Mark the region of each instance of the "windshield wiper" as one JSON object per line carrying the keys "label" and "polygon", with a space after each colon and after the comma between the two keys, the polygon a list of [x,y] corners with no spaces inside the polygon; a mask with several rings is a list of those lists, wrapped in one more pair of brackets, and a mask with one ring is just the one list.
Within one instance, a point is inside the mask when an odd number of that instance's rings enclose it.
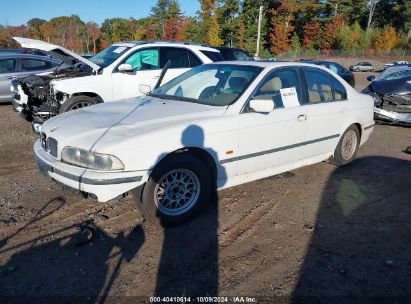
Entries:
{"label": "windshield wiper", "polygon": [[185,97],[181,96],[168,95],[164,94],[155,94],[151,92],[148,95],[148,96],[157,98],[161,99],[179,101],[190,102],[195,103],[199,103],[199,100],[192,98]]}

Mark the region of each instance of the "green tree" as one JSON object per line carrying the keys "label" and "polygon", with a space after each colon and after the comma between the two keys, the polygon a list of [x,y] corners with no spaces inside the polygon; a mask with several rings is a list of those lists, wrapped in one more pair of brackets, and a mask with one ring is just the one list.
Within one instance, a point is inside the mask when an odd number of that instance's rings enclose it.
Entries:
{"label": "green tree", "polygon": [[30,19],[27,23],[27,27],[30,37],[37,39],[43,39],[43,37],[41,35],[40,29],[41,25],[47,22],[46,20],[38,18],[32,18],[34,19]]}
{"label": "green tree", "polygon": [[216,13],[217,7],[217,0],[200,0],[200,10],[198,11],[199,19],[201,23],[201,27],[200,31],[202,38],[203,36],[202,42],[215,46],[223,45],[223,41],[220,38],[220,27]]}
{"label": "green tree", "polygon": [[240,0],[219,0],[220,7],[217,10],[218,22],[221,26],[221,37],[224,45],[233,46],[237,44],[238,37],[237,36],[237,29],[239,21],[240,5]]}

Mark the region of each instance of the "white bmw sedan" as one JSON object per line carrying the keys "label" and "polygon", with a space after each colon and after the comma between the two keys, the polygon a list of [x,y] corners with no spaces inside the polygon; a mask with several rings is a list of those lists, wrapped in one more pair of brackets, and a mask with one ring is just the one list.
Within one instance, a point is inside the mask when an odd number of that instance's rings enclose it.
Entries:
{"label": "white bmw sedan", "polygon": [[115,103],[100,104],[60,115],[47,121],[43,126],[40,138],[34,145],[34,152],[41,171],[51,179],[104,202],[132,192],[144,216],[153,221],[166,225],[181,223],[194,215],[202,206],[207,204],[213,190],[231,187],[330,159],[337,165],[346,165],[354,159],[359,147],[367,141],[373,129],[373,101],[371,97],[357,92],[335,73],[319,66],[301,63],[227,62],[199,66],[183,74],[152,92],[147,96]]}

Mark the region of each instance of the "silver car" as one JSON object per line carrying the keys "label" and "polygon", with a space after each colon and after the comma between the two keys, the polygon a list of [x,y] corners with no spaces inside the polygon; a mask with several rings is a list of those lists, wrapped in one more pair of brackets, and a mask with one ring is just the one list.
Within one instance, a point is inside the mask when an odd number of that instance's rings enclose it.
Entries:
{"label": "silver car", "polygon": [[350,71],[359,72],[371,72],[375,70],[373,64],[369,62],[360,62],[358,63],[349,67]]}
{"label": "silver car", "polygon": [[10,53],[0,53],[0,103],[8,103],[12,101],[12,96],[10,92],[10,85],[12,79],[40,73],[49,72],[53,70],[60,65],[61,61],[54,59],[50,57],[34,55]]}

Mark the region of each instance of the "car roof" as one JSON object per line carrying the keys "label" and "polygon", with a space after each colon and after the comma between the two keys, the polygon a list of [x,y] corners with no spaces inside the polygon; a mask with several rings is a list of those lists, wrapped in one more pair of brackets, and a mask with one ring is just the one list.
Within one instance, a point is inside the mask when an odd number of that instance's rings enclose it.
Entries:
{"label": "car roof", "polygon": [[228,65],[249,66],[254,66],[264,68],[269,68],[290,67],[311,67],[324,70],[329,71],[327,68],[314,64],[302,62],[279,61],[278,61],[222,61],[224,62],[220,62],[208,63],[211,64],[224,64]]}
{"label": "car roof", "polygon": [[204,44],[197,43],[191,42],[186,42],[166,41],[159,40],[159,41],[153,40],[155,41],[124,41],[112,44],[112,46],[125,47],[133,47],[145,45],[151,46],[150,45],[174,46],[178,45],[179,46],[190,46],[191,48],[205,50],[217,52],[219,51],[217,50],[211,46]]}
{"label": "car roof", "polygon": [[50,61],[61,62],[58,59],[46,56],[32,54],[28,54],[12,53],[1,52],[0,55],[0,59],[11,58],[22,58],[37,59],[41,59]]}

